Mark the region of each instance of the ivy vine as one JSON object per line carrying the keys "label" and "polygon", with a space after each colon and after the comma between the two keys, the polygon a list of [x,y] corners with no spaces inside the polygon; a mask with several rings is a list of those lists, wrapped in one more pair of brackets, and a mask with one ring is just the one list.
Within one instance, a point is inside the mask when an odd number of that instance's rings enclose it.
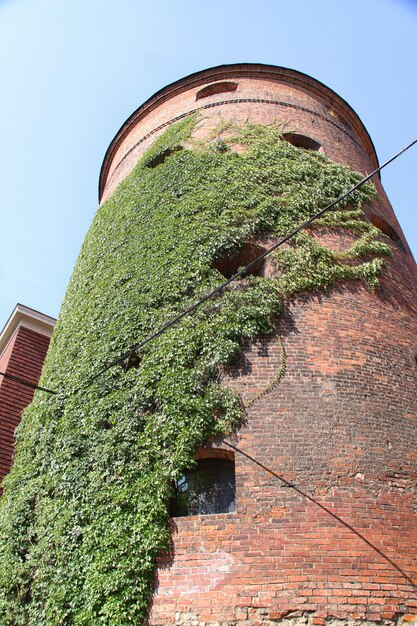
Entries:
{"label": "ivy vine", "polygon": [[235,254],[244,243],[266,235],[280,237],[360,180],[360,175],[318,153],[296,148],[282,139],[282,128],[245,123],[238,128],[224,122],[205,143],[191,138],[199,119],[190,115],[161,135],[95,216],[71,278],[42,375],[41,385],[61,389],[57,397],[38,393],[18,427],[16,460],[6,481],[0,515],[0,623],[5,626],[119,626],[145,623],[149,605],[156,559],[169,545],[167,504],[173,482],[192,466],[196,450],[211,436],[236,431],[244,418],[244,408],[238,396],[219,380],[219,370],[238,356],[242,343],[273,331],[285,297],[308,291],[325,290],[342,281],[361,280],[374,289],[389,247],[381,238],[378,230],[364,219],[362,205],[374,201],[375,190],[369,183],[319,220],[313,227],[354,232],[356,242],[343,253],[323,247],[310,231],[301,233],[275,255],[276,274],[272,277],[250,276],[239,280],[143,350],[135,367],[111,369],[78,394],[73,392],[104,365],[156,329],[224,280],[214,266],[219,256]]}

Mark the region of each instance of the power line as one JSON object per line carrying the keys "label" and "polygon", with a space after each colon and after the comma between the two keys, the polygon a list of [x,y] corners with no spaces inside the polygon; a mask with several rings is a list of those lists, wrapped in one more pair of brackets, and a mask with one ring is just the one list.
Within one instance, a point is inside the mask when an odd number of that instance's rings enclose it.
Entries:
{"label": "power line", "polygon": [[[133,345],[125,352],[115,359],[111,361],[95,374],[86,381],[85,388],[87,388],[98,378],[107,371],[113,367],[120,364],[146,345],[156,339],[167,330],[175,325],[185,317],[193,312],[205,302],[224,290],[229,284],[246,273],[251,268],[269,255],[274,251],[292,238],[299,232],[354,192],[384,168],[417,143],[417,138],[365,177],[350,189],[322,209],[306,220],[290,233],[282,238],[267,250],[261,254],[255,259],[242,268],[235,274],[171,320],[163,325],[159,330],[153,333],[141,341]],[[76,393],[84,387],[82,386],[73,391]]]}
{"label": "power line", "polygon": [[[185,310],[170,321],[166,323],[157,331],[153,333],[143,340],[135,344],[117,358],[111,361],[98,372],[87,380],[86,384],[75,389],[72,393],[78,393],[82,388],[87,388],[99,377],[104,373],[116,365],[120,364],[146,345],[154,340],[161,335],[167,330],[175,325],[185,317],[193,312],[205,302],[224,290],[229,284],[246,273],[250,269],[265,258],[282,245],[288,241],[299,232],[354,192],[384,168],[404,153],[415,144],[417,143],[417,139],[415,139],[389,159],[362,179],[348,191],[338,197],[325,207],[306,220],[290,233],[282,238],[271,247],[241,269],[239,271]],[[56,395],[58,391],[41,387],[23,379],[1,372],[0,375],[14,380],[20,384],[51,394]]]}
{"label": "power line", "polygon": [[298,487],[253,457],[236,446],[225,440],[223,440],[225,444],[276,478],[282,482],[287,487],[291,488],[306,499],[314,504],[351,531],[372,549],[380,555],[384,559],[404,577],[410,585],[417,589],[417,585],[409,575],[398,565],[360,532],[351,525],[325,506],[303,491]]}
{"label": "power line", "polygon": [[13,380],[13,381],[18,383],[24,386],[26,386],[35,390],[39,390],[50,394],[56,395],[58,391],[55,391],[42,387],[16,376],[3,372],[0,371],[0,375],[7,379]]}

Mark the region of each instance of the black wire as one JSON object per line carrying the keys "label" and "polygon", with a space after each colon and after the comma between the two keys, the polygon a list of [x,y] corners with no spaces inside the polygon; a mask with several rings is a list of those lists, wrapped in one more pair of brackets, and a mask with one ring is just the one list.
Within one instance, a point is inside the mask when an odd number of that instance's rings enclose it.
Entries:
{"label": "black wire", "polygon": [[390,564],[394,568],[405,578],[410,585],[417,589],[417,585],[409,575],[405,571],[361,533],[335,513],[306,493],[298,487],[253,457],[236,446],[225,440],[223,440],[225,444],[282,482],[287,487],[291,488],[312,503],[324,511],[352,532]]}
{"label": "black wire", "polygon": [[[224,290],[229,284],[244,274],[252,267],[260,261],[261,261],[307,226],[350,195],[384,168],[417,143],[417,138],[380,166],[374,170],[346,192],[340,196],[318,212],[306,220],[290,233],[281,239],[268,249],[216,288],[207,294],[176,317],[162,326],[159,330],[149,336],[142,341],[135,344],[120,356],[109,363],[97,373],[88,380],[85,385],[75,389],[72,393],[78,393],[82,388],[87,388],[101,375],[116,365],[120,364],[131,356],[138,350],[158,337],[171,327],[178,323],[183,318],[194,311],[205,302]],[[56,395],[57,391],[41,387],[23,379],[1,372],[0,375],[11,379],[20,384],[51,394]]]}
{"label": "black wire", "polygon": [[58,391],[55,391],[42,387],[16,376],[3,372],[0,371],[0,375],[4,377],[5,378],[12,380],[24,386],[26,386],[35,390],[39,390],[47,393],[56,395]]}
{"label": "black wire", "polygon": [[[167,330],[179,322],[186,316],[193,312],[205,302],[224,290],[229,284],[244,274],[252,267],[290,239],[303,229],[350,195],[369,180],[376,174],[406,151],[416,143],[417,143],[417,138],[365,177],[350,189],[322,209],[306,220],[290,233],[281,239],[255,259],[242,268],[235,274],[203,297],[169,322],[165,323],[159,330],[153,333],[143,340],[133,345],[125,352],[117,358],[111,361],[87,381],[84,388],[88,388],[94,381],[104,373],[116,365],[120,364],[138,350],[157,338]],[[82,386],[74,390],[75,394],[83,388]]]}

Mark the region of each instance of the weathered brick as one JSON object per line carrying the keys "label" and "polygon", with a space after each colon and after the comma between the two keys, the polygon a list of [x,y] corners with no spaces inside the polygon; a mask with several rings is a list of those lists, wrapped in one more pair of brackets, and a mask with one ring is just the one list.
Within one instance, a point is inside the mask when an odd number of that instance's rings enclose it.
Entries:
{"label": "weathered brick", "polygon": [[[246,403],[267,387],[281,363],[281,337],[286,353],[286,368],[280,384],[247,409],[247,422],[234,443],[252,459],[236,453],[237,513],[173,519],[172,552],[160,558],[150,619],[151,626],[172,624],[238,626],[282,624],[286,626],[328,625],[377,622],[389,626],[417,606],[417,535],[416,490],[417,468],[416,281],[416,269],[412,257],[396,244],[376,294],[353,282],[320,295],[301,295],[286,302],[283,318],[274,333],[244,346],[244,361],[224,369],[223,382],[236,389]],[[166,126],[199,107],[205,117],[196,134],[206,138],[222,116],[240,123],[247,119],[261,124],[289,120],[291,127],[321,143],[326,156],[366,173],[378,164],[371,140],[358,117],[344,101],[314,79],[290,70],[254,65],[224,66],[199,73],[165,88],[136,111],[114,139],[104,161],[100,184],[102,202],[108,197]],[[3,382],[0,427],[2,454],[0,474],[8,471],[13,443],[12,433],[22,408],[30,401],[31,393]],[[39,376],[38,345],[26,336],[26,343],[16,344],[14,371]],[[366,212],[387,221],[402,238],[401,230],[377,176],[378,201]],[[318,231],[314,236],[336,250],[346,250],[355,239],[348,233]],[[197,91],[219,80],[236,80],[237,90],[196,100]],[[229,450],[223,440],[208,445]]]}
{"label": "weathered brick", "polygon": [[[350,284],[325,294],[301,296],[286,303],[284,318],[274,334],[245,346],[245,363],[224,369],[223,380],[238,391],[246,403],[267,386],[280,364],[281,348],[277,335],[283,338],[286,355],[286,373],[277,387],[248,409],[247,425],[239,434],[238,448],[301,490],[297,492],[246,457],[236,453],[237,511],[233,516],[224,515],[175,519],[173,561],[156,588],[151,616],[151,626],[163,625],[166,602],[195,608],[195,599],[205,596],[211,609],[204,616],[206,624],[248,624],[293,623],[330,624],[335,615],[342,620],[392,621],[405,610],[402,597],[416,598],[416,590],[402,573],[415,578],[417,530],[415,507],[416,454],[413,443],[416,437],[415,299],[414,295],[416,272],[412,257],[395,247],[379,291],[373,294],[359,284]],[[376,164],[363,126],[350,109],[310,78],[277,70],[266,75],[257,74],[257,67],[231,66],[196,75],[167,88],[160,99],[151,99],[118,135],[107,155],[101,183],[104,200],[161,130],[153,130],[196,107],[195,93],[211,80],[229,77],[239,83],[236,91],[199,100],[197,105],[210,104],[199,135],[206,136],[220,117],[266,123],[287,119],[303,133],[319,141],[330,158],[369,172]],[[181,557],[193,583],[185,600],[176,595],[177,564]],[[379,197],[375,211],[401,233],[380,182],[376,181]],[[329,246],[343,251],[352,244],[352,235],[323,232],[316,235]],[[196,574],[191,554],[198,554],[203,567]],[[220,523],[228,523],[221,535],[213,527]],[[215,575],[212,569],[213,559],[220,564]],[[241,608],[251,606],[251,611],[242,617]]]}

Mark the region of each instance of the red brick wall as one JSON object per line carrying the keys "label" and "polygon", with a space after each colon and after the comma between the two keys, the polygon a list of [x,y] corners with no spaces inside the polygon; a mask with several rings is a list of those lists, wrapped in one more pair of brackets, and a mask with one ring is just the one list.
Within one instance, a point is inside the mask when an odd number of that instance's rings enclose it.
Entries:
{"label": "red brick wall", "polygon": [[[346,163],[365,174],[371,172],[378,164],[372,143],[363,124],[348,104],[328,88],[310,77],[291,70],[266,66],[243,66],[222,66],[181,80],[162,90],[141,107],[122,127],[109,149],[103,164],[100,181],[100,200],[104,202],[133,168],[141,156],[168,125],[194,111],[199,111],[203,119],[195,135],[199,138],[205,138],[222,117],[239,123],[249,120],[255,123],[287,122],[289,129],[298,130],[320,143],[326,155],[336,162]],[[373,179],[379,194],[377,214],[382,216],[396,231],[410,251],[378,176]],[[196,95],[205,85],[222,80],[232,80],[238,83],[237,91],[216,94],[196,101]]]}
{"label": "red brick wall", "polygon": [[[13,335],[0,360],[0,371],[23,379],[34,384],[38,383],[42,367],[50,341],[48,337],[20,325]],[[33,398],[34,390],[15,381],[0,376],[0,482],[9,471],[12,460],[14,441],[14,431],[19,422],[21,413]]]}
{"label": "red brick wall", "polygon": [[[159,563],[150,623],[154,626],[169,624],[254,626],[258,624],[318,624],[349,620],[393,622],[400,616],[417,613],[417,501],[416,497],[417,383],[416,267],[411,255],[395,246],[377,294],[354,282],[324,294],[296,298],[286,303],[284,318],[273,335],[247,347],[241,362],[223,372],[223,381],[238,390],[247,404],[247,424],[232,443],[240,449],[236,451],[237,513],[172,519],[172,551]],[[366,130],[345,102],[307,77],[297,83],[295,73],[280,79],[237,73],[229,65],[222,77],[239,83],[236,91],[195,101],[195,93],[213,79],[209,73],[187,89],[168,88],[158,106],[148,105],[147,115],[133,116],[107,155],[102,180],[105,199],[128,172],[162,129],[154,130],[198,106],[209,105],[196,135],[205,137],[221,116],[238,121],[268,122],[289,120],[290,126],[320,142],[329,157],[365,172],[372,171],[376,162]],[[379,199],[372,212],[382,216],[403,237],[381,183],[376,179]],[[285,352],[285,372],[278,385],[250,404],[268,386],[281,366],[281,336]],[[331,247],[346,247],[347,241],[324,232],[320,234]]]}
{"label": "red brick wall", "polygon": [[[355,285],[325,295],[288,302],[285,317],[278,330],[285,342],[286,371],[278,386],[248,409],[247,425],[232,443],[265,468],[236,451],[237,513],[173,519],[173,551],[159,567],[151,624],[183,623],[195,616],[196,623],[269,624],[289,616],[296,621],[330,618],[368,620],[393,619],[402,614],[417,613],[417,583],[417,522],[416,501],[417,453],[415,448],[417,380],[415,359],[416,331],[394,301]],[[265,387],[279,368],[281,348],[274,335],[247,348],[242,363],[229,370],[223,379],[240,391],[246,403]],[[273,472],[293,484],[295,489],[276,478]]]}
{"label": "red brick wall", "polygon": [[300,87],[271,80],[245,77],[240,79],[237,91],[230,93],[221,93],[196,101],[196,93],[200,90],[200,85],[182,92],[152,111],[132,128],[114,154],[110,165],[102,200],[106,198],[123,178],[128,174],[143,153],[163,131],[167,126],[180,116],[198,110],[205,119],[198,136],[204,136],[218,123],[221,117],[241,123],[247,119],[259,123],[282,122],[289,121],[289,127],[308,129],[308,136],[320,142],[329,157],[337,161],[347,161],[355,168],[371,171],[372,167],[369,156],[360,143],[356,132],[348,123],[335,117],[329,111],[329,106],[314,94],[309,93]]}

